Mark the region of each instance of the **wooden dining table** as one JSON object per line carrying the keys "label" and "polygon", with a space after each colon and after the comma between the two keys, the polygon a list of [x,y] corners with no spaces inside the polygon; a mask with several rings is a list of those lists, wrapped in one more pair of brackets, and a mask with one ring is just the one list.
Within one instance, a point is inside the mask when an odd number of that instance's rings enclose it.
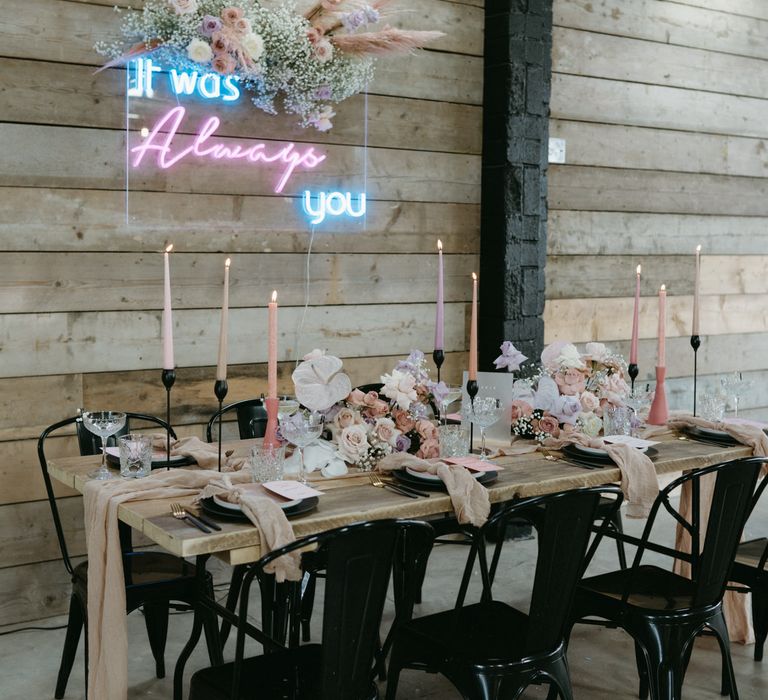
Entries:
{"label": "wooden dining table", "polygon": [[[313,534],[356,522],[390,518],[434,519],[453,515],[452,505],[447,493],[432,491],[430,497],[412,499],[372,485],[367,474],[353,472],[342,477],[326,479],[318,474],[310,474],[310,484],[323,492],[316,510],[290,520],[297,537]],[[171,515],[169,498],[121,503],[117,512],[119,520],[172,554],[183,558],[195,557],[199,572],[204,572],[207,560],[213,556],[230,565],[248,564],[257,560],[263,555],[258,528],[248,523],[220,521],[221,530],[206,534]],[[523,498],[616,482],[622,478],[618,467],[587,468],[570,463],[565,459],[547,459],[540,451],[521,455],[495,457],[492,462],[500,467],[497,480],[487,486],[491,504]],[[727,447],[680,438],[670,431],[653,438],[658,441],[654,464],[659,475],[692,470],[751,455],[751,448],[742,445]],[[203,614],[215,614],[236,624],[234,614],[202,593],[192,634],[177,663],[174,681],[174,699],[181,699],[184,664],[201,636]],[[99,463],[99,457],[72,457],[49,460],[48,471],[53,478],[82,493],[90,471]],[[224,448],[245,455],[257,440],[225,443]],[[172,499],[197,512],[193,497]],[[200,586],[202,592],[205,583],[201,577]]]}

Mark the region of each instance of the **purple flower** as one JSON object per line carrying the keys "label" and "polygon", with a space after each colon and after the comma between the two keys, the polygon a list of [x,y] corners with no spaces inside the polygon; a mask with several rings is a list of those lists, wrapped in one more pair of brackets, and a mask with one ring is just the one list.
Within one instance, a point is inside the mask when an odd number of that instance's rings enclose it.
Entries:
{"label": "purple flower", "polygon": [[409,356],[404,360],[398,362],[395,369],[409,374],[415,378],[417,383],[422,384],[426,382],[428,378],[428,374],[424,368],[425,361],[425,357],[423,352],[419,350],[412,350]]}
{"label": "purple flower", "polygon": [[370,6],[366,6],[362,11],[364,12],[368,23],[374,23],[378,22],[380,18],[380,14],[378,10]]}
{"label": "purple flower", "polygon": [[315,91],[315,98],[318,100],[330,100],[332,96],[331,86],[327,85],[319,86]]}
{"label": "purple flower", "polygon": [[411,447],[411,442],[410,438],[403,434],[401,434],[396,438],[395,449],[398,452],[407,452]]}
{"label": "purple flower", "polygon": [[347,31],[351,32],[368,23],[367,13],[364,8],[353,12],[346,13],[341,16],[341,21],[344,27]]}
{"label": "purple flower", "polygon": [[569,395],[561,395],[555,402],[553,408],[550,412],[554,416],[562,423],[574,425],[581,411],[581,403],[578,397]]}
{"label": "purple flower", "polygon": [[222,26],[222,21],[218,18],[207,14],[202,21],[199,30],[203,36],[210,37],[216,32],[220,30]]}
{"label": "purple flower", "polygon": [[337,403],[333,405],[329,408],[321,412],[324,415],[326,423],[330,423],[335,417],[341,409],[342,405]]}
{"label": "purple flower", "polygon": [[435,402],[439,405],[441,405],[449,392],[448,386],[442,380],[439,382],[430,381],[426,383],[426,386],[434,398]]}
{"label": "purple flower", "polygon": [[504,341],[501,346],[501,354],[494,362],[496,369],[500,369],[506,367],[507,371],[511,372],[519,369],[521,364],[528,358],[515,348],[511,341]]}

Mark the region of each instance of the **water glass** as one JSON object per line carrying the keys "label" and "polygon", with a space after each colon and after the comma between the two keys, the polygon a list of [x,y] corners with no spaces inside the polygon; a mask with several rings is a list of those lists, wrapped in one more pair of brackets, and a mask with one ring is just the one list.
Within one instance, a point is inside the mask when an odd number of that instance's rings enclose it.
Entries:
{"label": "water glass", "polygon": [[632,431],[632,410],[626,406],[614,406],[608,405],[604,407],[603,422],[604,436],[623,435],[631,435]]}
{"label": "water glass", "polygon": [[710,392],[702,394],[699,405],[699,413],[701,417],[707,420],[715,422],[720,422],[725,418],[726,404],[725,398],[722,395],[715,392]]}
{"label": "water glass", "polygon": [[457,457],[469,455],[470,448],[468,431],[462,425],[448,424],[448,425],[438,425],[440,457]]}
{"label": "water glass", "polygon": [[147,476],[151,473],[152,451],[152,439],[147,435],[132,433],[118,438],[118,443],[120,462],[120,473],[123,478],[139,478]]}
{"label": "water glass", "polygon": [[248,464],[254,482],[258,482],[262,483],[272,481],[283,479],[283,469],[285,446],[278,446],[258,445],[251,448],[250,457]]}

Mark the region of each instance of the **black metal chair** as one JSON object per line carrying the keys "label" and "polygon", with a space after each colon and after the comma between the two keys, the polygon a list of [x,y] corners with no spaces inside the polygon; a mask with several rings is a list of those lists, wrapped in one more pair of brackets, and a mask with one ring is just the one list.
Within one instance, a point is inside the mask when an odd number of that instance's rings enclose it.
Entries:
{"label": "black metal chair", "polygon": [[[431,543],[433,533],[428,525],[419,522],[386,520],[351,525],[301,539],[266,556],[248,568],[243,583],[234,662],[197,671],[192,677],[189,700],[241,699],[344,700],[372,700],[379,697],[373,679],[373,666],[378,647],[378,635],[393,562],[403,537],[424,551]],[[262,587],[262,602],[266,596],[262,586],[275,578],[263,571],[266,564],[287,553],[309,547],[316,546],[325,563],[327,582],[324,598],[322,643],[281,648],[248,623],[249,591],[255,576]],[[290,614],[300,606],[300,584],[277,584],[286,594],[284,600],[289,609],[284,619],[289,621],[291,640],[298,639],[298,616]],[[244,652],[246,634],[261,641],[270,653],[245,659]]]}
{"label": "black metal chair", "polygon": [[[167,631],[170,602],[177,601],[191,605],[196,597],[195,567],[182,559],[160,552],[133,552],[130,528],[120,522],[120,539],[124,555],[123,560],[126,590],[127,613],[142,607],[149,641],[155,662],[157,678],[165,677],[164,653]],[[74,566],[70,558],[45,455],[45,442],[52,434],[68,426],[75,426],[81,456],[101,453],[101,445],[83,425],[79,415],[61,421],[46,428],[38,440],[38,456],[56,533],[64,565],[73,580],[66,636],[55,691],[56,699],[64,696],[83,628],[87,629],[87,561]],[[129,412],[126,426],[121,433],[130,431],[130,422],[142,421],[158,425],[164,430],[170,426],[156,417]],[[88,671],[87,641],[85,647],[85,673],[87,681]],[[212,643],[215,625],[207,629],[208,639]]]}
{"label": "black metal chair", "polygon": [[210,443],[213,439],[213,432],[214,426],[219,417],[234,411],[236,415],[240,440],[263,437],[266,431],[267,419],[267,412],[262,398],[257,398],[240,401],[224,406],[220,411],[216,411],[210,418],[206,426],[206,441]]}
{"label": "black metal chair", "polygon": [[[641,539],[622,534],[623,541],[638,547],[630,568],[583,579],[578,588],[574,608],[574,620],[581,621],[588,617],[599,617],[621,627],[634,638],[640,679],[640,697],[646,697],[649,690],[652,700],[675,700],[680,699],[685,672],[696,635],[707,627],[716,635],[723,657],[721,692],[738,698],[731,659],[728,633],[722,610],[722,601],[744,525],[748,516],[759,473],[767,458],[745,458],[684,474],[661,491],[652,508]],[[691,535],[692,548],[689,554],[650,541],[656,517],[662,507]],[[642,565],[642,557],[647,550],[691,563],[692,575],[690,579],[653,565]],[[691,520],[686,520],[670,503],[670,495],[681,487],[689,481],[693,503]],[[701,522],[699,498],[700,479],[712,474],[716,481],[707,523]],[[605,536],[618,537],[616,533],[606,532]]]}
{"label": "black metal chair", "polygon": [[[768,538],[763,537],[741,543],[738,547],[730,580],[747,586],[752,595],[752,618],[755,636],[754,661],[762,661],[765,641],[768,636],[768,571],[765,566],[768,561]],[[752,511],[753,513],[764,491],[768,485],[768,477],[764,477],[753,498]]]}
{"label": "black metal chair", "polygon": [[[489,519],[482,529],[474,531],[473,541],[455,609],[415,619],[400,626],[394,631],[386,699],[395,700],[400,671],[404,668],[438,672],[448,678],[466,699],[516,698],[532,683],[546,682],[566,700],[573,698],[566,660],[564,635],[569,623],[573,595],[585,566],[585,557],[601,496],[612,495],[614,508],[620,507],[622,495],[616,486],[577,490],[523,500],[509,504]],[[503,538],[497,540],[490,567],[487,563],[486,535],[504,527],[512,519],[529,521],[537,529],[539,544],[529,614],[492,599],[492,588],[504,542]],[[475,558],[479,558],[484,593],[480,603],[463,606]]]}

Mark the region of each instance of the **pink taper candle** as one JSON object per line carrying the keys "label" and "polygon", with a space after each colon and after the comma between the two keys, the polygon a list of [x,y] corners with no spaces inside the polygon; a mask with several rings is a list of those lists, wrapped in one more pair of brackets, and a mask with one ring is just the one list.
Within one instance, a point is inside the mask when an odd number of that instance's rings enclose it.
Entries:
{"label": "pink taper candle", "polygon": [[472,276],[473,281],[471,314],[470,333],[469,357],[468,380],[477,380],[478,359],[477,314],[478,282],[477,275],[473,271]]}
{"label": "pink taper candle", "polygon": [[435,335],[434,350],[442,350],[444,347],[444,282],[443,259],[443,248],[441,240],[438,239],[437,245],[438,249],[438,280],[436,310]]}
{"label": "pink taper candle", "polygon": [[657,367],[663,368],[666,366],[665,359],[665,344],[666,322],[666,289],[665,284],[662,284],[659,291],[659,307],[658,330],[658,356]]}
{"label": "pink taper candle", "polygon": [[229,278],[231,259],[227,257],[225,264],[223,295],[221,313],[220,333],[218,359],[216,380],[226,380],[227,376],[228,344],[228,318],[229,296]]}
{"label": "pink taper candle", "polygon": [[631,344],[629,364],[637,364],[638,358],[639,313],[640,295],[641,269],[641,264],[636,267],[636,283],[633,318],[632,327]]}
{"label": "pink taper candle", "polygon": [[700,292],[700,261],[701,245],[698,245],[696,249],[695,274],[693,311],[692,328],[692,336],[699,336],[699,314]]}
{"label": "pink taper candle", "polygon": [[277,300],[277,290],[272,293],[271,301],[268,306],[268,398],[277,398],[277,313],[278,309]]}
{"label": "pink taper candle", "polygon": [[169,255],[173,248],[172,243],[166,247],[164,254],[164,301],[162,317],[162,337],[163,359],[163,369],[172,370],[175,368],[173,343],[173,330],[171,297],[170,274]]}

